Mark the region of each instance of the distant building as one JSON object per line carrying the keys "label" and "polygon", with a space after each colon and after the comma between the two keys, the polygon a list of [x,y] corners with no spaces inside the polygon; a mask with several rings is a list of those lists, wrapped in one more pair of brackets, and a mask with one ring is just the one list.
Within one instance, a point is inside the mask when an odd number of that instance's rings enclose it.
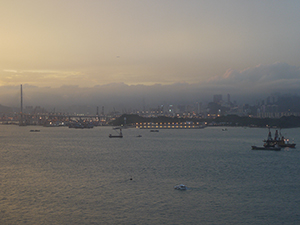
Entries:
{"label": "distant building", "polygon": [[213,98],[213,102],[219,104],[223,103],[222,102],[222,95],[214,95]]}
{"label": "distant building", "polygon": [[197,102],[197,114],[200,114],[202,111],[202,103],[201,102]]}
{"label": "distant building", "polygon": [[227,94],[227,101],[229,105],[231,103],[230,94]]}

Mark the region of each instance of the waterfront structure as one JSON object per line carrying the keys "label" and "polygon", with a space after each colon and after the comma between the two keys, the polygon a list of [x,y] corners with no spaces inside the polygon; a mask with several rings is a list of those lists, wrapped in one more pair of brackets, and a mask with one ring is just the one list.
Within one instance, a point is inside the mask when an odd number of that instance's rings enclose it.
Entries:
{"label": "waterfront structure", "polygon": [[188,122],[181,122],[177,123],[173,122],[168,122],[162,123],[164,122],[158,123],[148,122],[140,123],[136,123],[135,126],[136,128],[141,129],[200,129],[205,127],[205,125],[203,123],[197,122],[196,123],[187,121]]}

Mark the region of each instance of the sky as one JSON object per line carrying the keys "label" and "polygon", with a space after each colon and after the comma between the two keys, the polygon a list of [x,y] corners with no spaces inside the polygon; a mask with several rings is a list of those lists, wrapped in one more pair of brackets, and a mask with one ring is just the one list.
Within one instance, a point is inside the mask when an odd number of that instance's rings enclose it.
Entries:
{"label": "sky", "polygon": [[54,103],[58,100],[68,102],[92,102],[99,98],[103,102],[122,97],[128,99],[134,97],[165,100],[173,101],[171,97],[194,100],[214,94],[228,94],[239,96],[248,96],[260,93],[266,95],[276,91],[297,93],[300,88],[300,44],[300,1],[292,0],[283,1],[279,0],[250,1],[242,0],[180,0],[100,0],[13,0],[9,1],[1,0],[0,5],[0,25],[1,29],[0,44],[0,104],[18,104],[19,88],[21,83],[27,91],[27,104],[44,104],[45,98]]}

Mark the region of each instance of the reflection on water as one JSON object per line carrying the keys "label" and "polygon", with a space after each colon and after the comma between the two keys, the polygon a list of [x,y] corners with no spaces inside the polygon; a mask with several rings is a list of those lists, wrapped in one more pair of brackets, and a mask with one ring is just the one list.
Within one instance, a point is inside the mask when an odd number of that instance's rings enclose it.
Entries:
{"label": "reflection on water", "polygon": [[[196,130],[162,130],[158,133],[147,130],[129,129],[123,130],[124,139],[108,139],[111,128],[98,127],[86,130],[79,130],[64,128],[51,128],[39,127],[40,132],[30,132],[34,127],[0,126],[0,182],[1,215],[0,224],[176,224],[298,224],[300,220],[298,211],[300,199],[299,188],[299,150],[295,149],[285,149],[279,152],[251,151],[251,145],[260,145],[267,134],[267,129],[228,128],[227,132],[222,132],[221,128],[208,128]],[[285,135],[300,141],[299,129],[288,129]],[[188,186],[188,191],[174,191],[174,186],[182,183]],[[143,136],[137,139],[138,134]]]}

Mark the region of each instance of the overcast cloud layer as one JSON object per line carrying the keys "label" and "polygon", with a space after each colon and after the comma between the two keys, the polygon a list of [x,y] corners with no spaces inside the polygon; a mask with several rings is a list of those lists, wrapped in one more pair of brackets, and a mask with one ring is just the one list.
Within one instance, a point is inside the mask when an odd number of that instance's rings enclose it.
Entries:
{"label": "overcast cloud layer", "polygon": [[0,25],[1,29],[0,46],[0,104],[11,105],[19,105],[19,85],[24,84],[24,104],[45,106],[77,104],[112,105],[125,105],[149,104],[163,104],[163,102],[190,102],[211,100],[214,94],[232,94],[232,99],[259,98],[274,92],[286,92],[295,93],[299,90],[300,26],[300,1],[281,1],[267,0],[263,1],[211,0],[155,0],[147,1],[133,0],[123,1],[115,0],[87,1],[75,0],[14,0],[12,1],[0,1]]}

